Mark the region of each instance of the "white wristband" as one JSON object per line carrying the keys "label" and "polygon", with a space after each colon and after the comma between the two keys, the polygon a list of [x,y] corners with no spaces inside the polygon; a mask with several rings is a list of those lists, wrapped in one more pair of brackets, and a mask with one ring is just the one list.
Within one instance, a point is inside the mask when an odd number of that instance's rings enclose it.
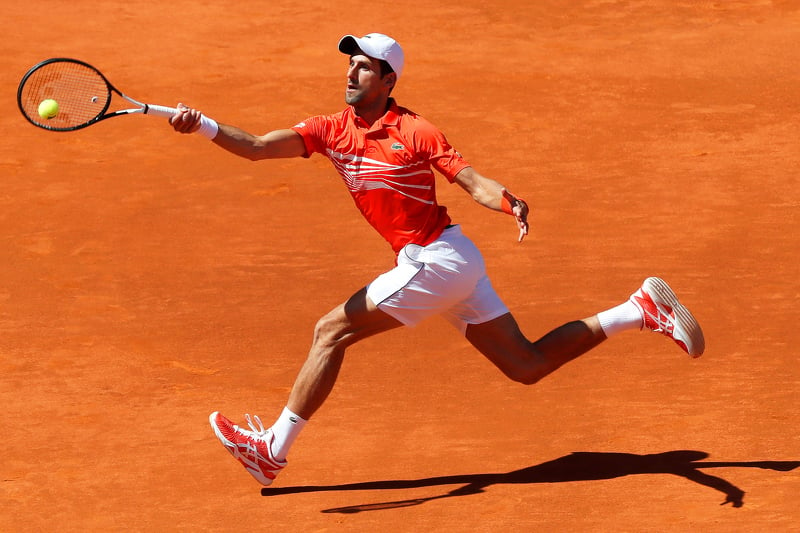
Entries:
{"label": "white wristband", "polygon": [[214,120],[202,114],[201,118],[200,129],[196,132],[211,140],[215,138],[218,133],[219,129],[218,123]]}

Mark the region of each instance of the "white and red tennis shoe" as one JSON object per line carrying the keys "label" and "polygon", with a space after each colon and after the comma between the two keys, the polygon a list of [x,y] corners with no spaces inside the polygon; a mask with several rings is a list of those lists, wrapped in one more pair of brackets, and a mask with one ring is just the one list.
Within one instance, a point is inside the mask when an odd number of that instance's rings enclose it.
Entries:
{"label": "white and red tennis shoe", "polygon": [[244,467],[255,479],[265,486],[269,486],[281,470],[287,465],[287,461],[280,461],[274,458],[271,449],[271,443],[274,439],[271,429],[265,429],[258,416],[251,418],[249,414],[245,415],[251,430],[243,429],[222,415],[217,411],[210,415],[209,420],[216,436],[225,447]]}
{"label": "white and red tennis shoe", "polygon": [[686,307],[679,303],[675,294],[666,282],[656,277],[650,277],[645,280],[640,288],[630,297],[630,301],[640,310],[644,318],[643,328],[647,328],[655,332],[663,334],[672,339],[686,352],[691,356],[696,358],[703,354],[705,347],[705,342],[702,330],[696,319]]}

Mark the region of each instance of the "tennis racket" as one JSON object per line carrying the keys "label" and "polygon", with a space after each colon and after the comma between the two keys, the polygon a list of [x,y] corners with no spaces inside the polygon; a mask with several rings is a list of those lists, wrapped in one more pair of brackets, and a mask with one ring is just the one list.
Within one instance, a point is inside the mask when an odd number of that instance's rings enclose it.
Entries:
{"label": "tennis racket", "polygon": [[[87,63],[79,60],[66,58],[52,58],[41,62],[31,68],[23,77],[19,85],[17,96],[18,106],[24,117],[35,126],[48,130],[61,132],[78,130],[112,117],[134,114],[147,114],[169,118],[177,112],[175,108],[142,103],[124,94],[113,85],[99,70]],[[54,100],[57,104],[57,112],[50,118],[39,115],[39,105],[46,100]],[[203,115],[200,129],[212,127],[215,123]],[[122,103],[117,97],[112,110],[112,100],[115,95],[127,101]],[[123,108],[130,103],[136,107]]]}

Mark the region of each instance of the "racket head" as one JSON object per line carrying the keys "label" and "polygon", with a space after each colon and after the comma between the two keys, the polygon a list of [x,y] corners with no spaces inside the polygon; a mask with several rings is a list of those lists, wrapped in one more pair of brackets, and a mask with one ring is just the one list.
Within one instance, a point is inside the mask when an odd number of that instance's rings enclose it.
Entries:
{"label": "racket head", "polygon": [[[19,108],[25,118],[35,126],[52,131],[72,131],[86,127],[104,118],[111,102],[112,91],[118,92],[98,69],[82,61],[68,58],[52,58],[41,62],[31,68],[23,77],[18,87],[17,100]],[[39,103],[47,99],[54,99],[58,104],[58,114],[52,118],[42,118],[38,112]]]}

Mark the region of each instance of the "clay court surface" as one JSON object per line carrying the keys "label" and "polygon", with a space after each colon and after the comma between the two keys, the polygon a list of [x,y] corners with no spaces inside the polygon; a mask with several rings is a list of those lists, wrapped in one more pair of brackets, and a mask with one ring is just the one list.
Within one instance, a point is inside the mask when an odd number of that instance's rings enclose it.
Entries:
{"label": "clay court surface", "polygon": [[[468,531],[797,531],[800,482],[798,329],[800,204],[800,5],[787,1],[695,1],[383,2],[331,7],[331,3],[103,2],[5,2],[2,53],[0,236],[0,450],[0,532],[142,531]],[[707,354],[693,361],[659,334],[626,332],[530,388],[510,382],[440,318],[366,341],[350,349],[336,390],[299,438],[275,487],[264,491],[218,444],[206,419],[216,409],[241,422],[246,411],[271,422],[283,407],[318,317],[394,264],[390,248],[359,216],[339,178],[325,158],[251,163],[225,153],[203,138],[177,135],[159,118],[137,116],[110,120],[76,133],[50,133],[25,123],[14,102],[18,80],[29,67],[46,57],[67,56],[90,61],[133,98],[168,105],[185,101],[217,119],[259,133],[342,108],[347,59],[335,50],[342,33],[387,32],[404,44],[408,64],[395,94],[399,102],[433,121],[476,168],[528,199],[533,208],[531,237],[519,246],[512,220],[475,205],[459,188],[440,180],[440,200],[484,252],[494,284],[530,338],[623,301],[650,274],[667,279],[705,327]]]}

